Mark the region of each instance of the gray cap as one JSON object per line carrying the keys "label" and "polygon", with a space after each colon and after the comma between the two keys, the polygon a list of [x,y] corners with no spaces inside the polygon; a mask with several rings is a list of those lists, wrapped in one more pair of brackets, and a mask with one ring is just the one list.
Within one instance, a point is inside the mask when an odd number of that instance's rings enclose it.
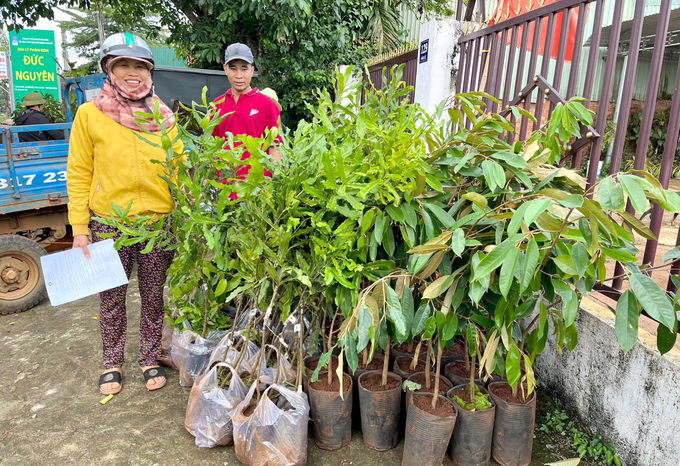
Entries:
{"label": "gray cap", "polygon": [[226,64],[234,60],[242,60],[250,64],[254,64],[254,59],[253,54],[251,50],[247,45],[240,43],[234,43],[229,45],[225,51],[224,62]]}

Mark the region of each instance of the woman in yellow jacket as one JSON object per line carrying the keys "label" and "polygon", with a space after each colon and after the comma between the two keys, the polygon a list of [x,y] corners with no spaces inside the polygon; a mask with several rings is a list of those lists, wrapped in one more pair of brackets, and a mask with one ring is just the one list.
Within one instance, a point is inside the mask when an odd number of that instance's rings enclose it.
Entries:
{"label": "woman in yellow jacket", "polygon": [[[160,145],[160,125],[149,119],[141,125],[156,134],[155,138],[138,130],[135,112],[152,112],[155,103],[159,101],[164,124],[170,130],[169,135],[173,140],[177,133],[172,112],[153,92],[151,75],[154,65],[152,53],[145,41],[134,34],[121,33],[110,36],[102,45],[100,65],[108,78],[97,100],[79,106],[71,132],[67,174],[69,202],[69,220],[73,228],[74,248],[81,247],[88,258],[89,234],[94,242],[105,239],[103,235],[120,233],[114,228],[92,220],[90,216],[109,217],[112,203],[125,208],[132,202],[130,215],[144,215],[167,216],[175,205],[168,186],[161,176],[164,168],[151,160],[165,160],[166,152],[143,141],[138,134]],[[138,278],[141,300],[139,364],[143,372],[147,390],[157,390],[166,384],[165,372],[158,366],[164,313],[163,290],[167,271],[172,259],[172,253],[156,247],[149,254],[142,254],[143,244],[121,247],[119,255],[129,278],[134,261],[138,261]],[[122,372],[127,323],[126,316],[126,285],[101,293],[100,327],[103,343],[103,358],[105,370],[98,381],[102,394],[116,394],[122,389]],[[179,141],[174,150],[180,154],[184,149]]]}

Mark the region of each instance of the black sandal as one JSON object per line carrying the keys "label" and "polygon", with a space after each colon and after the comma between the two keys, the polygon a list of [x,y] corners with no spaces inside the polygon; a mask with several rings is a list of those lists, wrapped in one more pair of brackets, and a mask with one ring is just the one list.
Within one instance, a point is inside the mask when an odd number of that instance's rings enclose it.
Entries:
{"label": "black sandal", "polygon": [[[122,389],[122,375],[120,371],[112,370],[101,374],[99,381],[100,391],[103,395],[110,395],[119,393]],[[120,385],[116,388],[104,389],[102,387],[103,384],[117,383]]]}
{"label": "black sandal", "polygon": [[[167,382],[166,374],[162,367],[153,367],[144,371],[143,374],[145,381],[146,388],[150,391],[157,390],[165,386]],[[163,377],[163,382],[159,383],[149,386],[148,382],[153,379],[158,377]]]}

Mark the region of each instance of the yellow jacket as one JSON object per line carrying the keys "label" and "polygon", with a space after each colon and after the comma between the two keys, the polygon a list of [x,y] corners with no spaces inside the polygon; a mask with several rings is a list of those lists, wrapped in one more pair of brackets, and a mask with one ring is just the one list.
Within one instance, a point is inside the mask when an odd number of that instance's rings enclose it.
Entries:
{"label": "yellow jacket", "polygon": [[[165,169],[151,160],[166,160],[166,153],[159,147],[153,147],[138,137],[136,133],[160,146],[160,134],[153,136],[126,128],[110,119],[90,102],[79,106],[73,125],[69,143],[69,153],[67,167],[67,185],[69,200],[69,221],[72,226],[74,236],[89,234],[90,210],[100,217],[110,217],[112,202],[125,209],[132,200],[131,216],[140,215],[169,214],[175,205],[168,186],[160,176]],[[175,152],[183,153],[183,144],[179,139],[174,145]],[[173,141],[178,132],[174,127],[168,134]]]}

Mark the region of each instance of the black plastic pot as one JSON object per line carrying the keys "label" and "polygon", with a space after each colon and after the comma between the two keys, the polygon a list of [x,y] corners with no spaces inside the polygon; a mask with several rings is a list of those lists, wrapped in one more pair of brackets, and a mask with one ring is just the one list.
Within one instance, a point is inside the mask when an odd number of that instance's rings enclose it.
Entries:
{"label": "black plastic pot", "polygon": [[[361,428],[361,422],[359,400],[359,393],[358,389],[359,385],[358,381],[360,376],[365,373],[370,371],[379,370],[377,369],[370,369],[368,370],[359,368],[353,375],[353,385],[354,389],[353,398],[353,407],[352,411],[353,421],[355,428]],[[384,360],[384,356],[381,354],[374,354],[372,363],[375,360],[379,365],[381,371],[383,366]],[[348,363],[345,367],[349,367]],[[361,355],[360,360],[361,362]]]}
{"label": "black plastic pot", "polygon": [[369,377],[382,377],[382,371],[367,371],[359,377],[358,387],[362,430],[364,443],[370,448],[377,451],[386,451],[396,447],[399,442],[399,429],[401,409],[401,399],[402,393],[400,376],[388,372],[388,379],[399,381],[397,388],[380,391],[372,391],[367,389],[362,385],[362,381],[366,381]]}
{"label": "black plastic pot", "polygon": [[[311,412],[311,417],[313,421],[313,430],[315,442],[320,449],[327,450],[336,450],[348,445],[351,439],[353,381],[349,375],[343,373],[343,389],[344,401],[338,391],[328,391],[315,389],[315,383],[308,384]],[[319,380],[328,375],[325,370],[319,376]]]}
{"label": "black plastic pot", "polygon": [[[454,387],[447,393],[447,397],[452,400],[457,413],[457,419],[450,444],[450,454],[454,464],[458,466],[486,466],[490,465],[495,413],[495,405],[488,409],[481,411],[469,411],[462,408],[452,399],[454,394],[457,390],[469,388],[469,384],[463,384]],[[482,393],[487,393],[486,389],[479,385],[478,386]]]}
{"label": "black plastic pot", "polygon": [[194,380],[204,372],[209,362],[213,350],[216,345],[216,344],[210,346],[204,345],[189,345],[187,348],[189,357],[188,357],[185,369],[189,376]]}
{"label": "black plastic pot", "polygon": [[531,462],[534,429],[535,425],[536,401],[536,392],[532,393],[530,401],[526,404],[506,402],[494,394],[494,389],[504,386],[509,387],[506,382],[495,382],[488,385],[488,389],[492,400],[496,406],[496,412],[492,448],[493,459],[503,466],[528,466]]}
{"label": "black plastic pot", "polygon": [[[440,466],[443,462],[456,421],[456,416],[450,417],[442,417],[431,414],[417,407],[411,399],[408,405],[407,412],[406,427],[402,466]],[[429,401],[432,395],[414,395],[420,397],[426,396]],[[446,397],[439,395],[439,398],[451,403]]]}
{"label": "black plastic pot", "polygon": [[[464,361],[460,360],[454,360],[449,363],[445,366],[441,365],[444,367],[444,375],[450,380],[454,387],[458,385],[469,383],[469,375],[465,376],[461,376],[457,374],[452,371],[452,366],[457,365],[464,365]],[[483,385],[483,381],[477,377],[474,382],[479,385]],[[478,367],[475,369],[478,370]]]}

